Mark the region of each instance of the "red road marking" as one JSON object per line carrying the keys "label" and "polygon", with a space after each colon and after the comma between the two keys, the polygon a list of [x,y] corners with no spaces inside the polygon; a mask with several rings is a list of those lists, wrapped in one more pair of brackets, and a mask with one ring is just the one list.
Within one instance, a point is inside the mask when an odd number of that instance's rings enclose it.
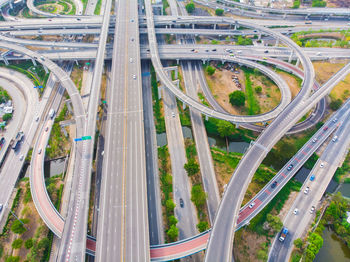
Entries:
{"label": "red road marking", "polygon": [[285,178],[286,178],[286,176],[282,171],[281,175]]}

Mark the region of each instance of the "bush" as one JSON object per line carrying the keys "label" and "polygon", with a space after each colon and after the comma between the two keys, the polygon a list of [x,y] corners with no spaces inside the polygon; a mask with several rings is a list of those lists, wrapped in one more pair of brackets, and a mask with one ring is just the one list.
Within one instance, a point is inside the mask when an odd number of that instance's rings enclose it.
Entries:
{"label": "bush", "polygon": [[6,258],[5,262],[19,262],[20,261],[20,257],[18,256],[10,256]]}
{"label": "bush", "polygon": [[219,134],[220,137],[227,137],[231,135],[235,130],[235,128],[232,123],[223,120],[219,120],[216,125],[217,125],[217,130]]}
{"label": "bush", "polygon": [[199,232],[203,232],[207,230],[209,227],[209,226],[208,222],[204,221],[199,222],[197,225],[197,229],[198,227]]}
{"label": "bush", "polygon": [[12,225],[11,227],[11,231],[17,234],[23,234],[27,230],[22,224],[19,220],[15,220]]}
{"label": "bush", "polygon": [[298,249],[302,249],[303,245],[303,243],[302,239],[299,238],[294,240],[294,244]]}
{"label": "bush", "polygon": [[167,234],[171,242],[177,241],[176,240],[178,236],[179,232],[178,228],[174,225],[171,225],[168,231],[167,230]]}
{"label": "bush", "polygon": [[256,88],[255,86],[255,92],[260,94],[262,91],[262,87],[261,86],[257,86]]}
{"label": "bush", "polygon": [[26,240],[24,244],[25,248],[28,249],[32,248],[34,243],[32,238],[31,238],[27,240]]}
{"label": "bush", "polygon": [[207,196],[205,192],[203,190],[201,185],[199,184],[197,184],[193,186],[191,192],[191,199],[192,201],[199,210],[205,205]]}
{"label": "bush", "polygon": [[185,6],[185,7],[188,13],[193,13],[194,9],[195,11],[195,6],[193,2],[192,1]]}
{"label": "bush", "polygon": [[312,0],[312,7],[324,7],[328,4],[324,1],[322,0]]}
{"label": "bush", "polygon": [[184,169],[185,169],[188,175],[188,176],[192,176],[198,173],[199,171],[199,166],[195,159],[191,158],[193,159],[188,160],[188,162],[184,165]]}
{"label": "bush", "polygon": [[209,74],[207,75],[211,75],[210,76],[214,74],[216,70],[215,67],[209,65],[209,66],[206,67],[206,72]]}
{"label": "bush", "polygon": [[342,101],[339,99],[334,99],[333,101],[333,98],[329,105],[332,110],[335,111],[339,109],[342,104]]}
{"label": "bush", "polygon": [[173,216],[169,216],[168,220],[170,227],[171,225],[175,225],[179,222],[178,221],[175,216],[171,215]]}
{"label": "bush", "polygon": [[229,100],[232,106],[243,106],[245,103],[245,94],[241,91],[235,91],[229,94]]}
{"label": "bush", "polygon": [[300,0],[294,0],[292,8],[296,9],[300,7]]}
{"label": "bush", "polygon": [[217,9],[216,8],[215,13],[217,16],[222,16],[224,12],[224,10],[222,9]]}
{"label": "bush", "polygon": [[4,122],[5,121],[8,121],[12,119],[12,113],[8,113],[4,114],[2,118]]}
{"label": "bush", "polygon": [[15,249],[20,249],[22,247],[23,241],[22,239],[17,239],[13,241],[12,244],[12,248]]}
{"label": "bush", "polygon": [[176,205],[173,201],[172,199],[169,199],[166,201],[166,205],[167,211],[171,211],[174,210],[174,209]]}

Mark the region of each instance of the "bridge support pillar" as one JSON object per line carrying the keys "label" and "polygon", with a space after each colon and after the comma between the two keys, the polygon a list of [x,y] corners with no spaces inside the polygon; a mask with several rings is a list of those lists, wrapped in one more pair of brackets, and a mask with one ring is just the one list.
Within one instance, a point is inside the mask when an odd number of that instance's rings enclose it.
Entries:
{"label": "bridge support pillar", "polygon": [[76,65],[79,66],[78,60],[75,60]]}
{"label": "bridge support pillar", "polygon": [[158,98],[161,99],[162,99],[161,93],[162,87],[163,86],[159,86],[158,89]]}
{"label": "bridge support pillar", "polygon": [[292,51],[289,57],[288,62],[289,63],[291,63],[294,53],[293,51]]}
{"label": "bridge support pillar", "polygon": [[33,58],[31,58],[31,60],[34,66],[37,66],[36,60]]}
{"label": "bridge support pillar", "polygon": [[300,63],[300,59],[298,58],[296,63],[296,67],[298,67]]}
{"label": "bridge support pillar", "polygon": [[9,63],[6,57],[5,56],[1,56],[1,57],[4,61],[5,65],[9,65]]}
{"label": "bridge support pillar", "polygon": [[262,40],[261,39],[262,34],[260,33],[259,32],[258,39],[258,40]]}
{"label": "bridge support pillar", "polygon": [[238,129],[240,127],[239,123],[234,123],[236,129]]}
{"label": "bridge support pillar", "polygon": [[12,1],[9,1],[10,8],[13,9],[13,5]]}
{"label": "bridge support pillar", "polygon": [[278,46],[279,44],[279,39],[277,39],[275,43],[275,46]]}
{"label": "bridge support pillar", "polygon": [[286,19],[286,15],[288,14],[284,13],[283,18],[284,19]]}
{"label": "bridge support pillar", "polygon": [[192,24],[192,29],[195,29],[195,24]]}
{"label": "bridge support pillar", "polygon": [[206,64],[207,60],[206,59],[202,59],[203,64]]}
{"label": "bridge support pillar", "polygon": [[44,65],[43,66],[46,73],[50,73],[49,72],[48,68]]}
{"label": "bridge support pillar", "polygon": [[214,30],[216,30],[217,24],[214,24]]}
{"label": "bridge support pillar", "polygon": [[208,121],[209,118],[206,114],[205,116],[205,120]]}
{"label": "bridge support pillar", "polygon": [[177,65],[179,65],[179,59],[176,59]]}
{"label": "bridge support pillar", "polygon": [[65,101],[65,102],[67,106],[68,111],[72,114],[73,114],[73,108],[72,110],[71,100],[69,99]]}
{"label": "bridge support pillar", "polygon": [[186,108],[186,104],[184,102],[183,104],[183,110],[187,109]]}

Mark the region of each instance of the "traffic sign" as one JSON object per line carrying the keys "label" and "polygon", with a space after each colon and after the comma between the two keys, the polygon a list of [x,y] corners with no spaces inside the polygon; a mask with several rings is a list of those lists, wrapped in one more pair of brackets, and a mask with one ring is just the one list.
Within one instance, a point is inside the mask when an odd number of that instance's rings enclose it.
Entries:
{"label": "traffic sign", "polygon": [[81,138],[75,138],[74,140],[75,142],[84,140]]}
{"label": "traffic sign", "polygon": [[82,140],[90,140],[93,138],[90,136],[84,136],[83,135]]}

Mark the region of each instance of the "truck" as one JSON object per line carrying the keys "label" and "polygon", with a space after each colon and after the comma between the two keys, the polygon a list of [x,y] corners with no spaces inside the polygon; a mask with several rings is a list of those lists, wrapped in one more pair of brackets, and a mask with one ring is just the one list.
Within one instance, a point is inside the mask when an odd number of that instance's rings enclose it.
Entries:
{"label": "truck", "polygon": [[288,233],[288,229],[285,227],[284,226],[280,234],[279,241],[283,242],[285,239]]}
{"label": "truck", "polygon": [[49,112],[49,116],[52,120],[55,114],[55,111],[52,107]]}
{"label": "truck", "polygon": [[21,132],[18,132],[18,133],[13,141],[11,141],[11,145],[13,150],[15,151],[19,148],[20,144],[21,143],[24,136],[24,134],[21,130]]}

